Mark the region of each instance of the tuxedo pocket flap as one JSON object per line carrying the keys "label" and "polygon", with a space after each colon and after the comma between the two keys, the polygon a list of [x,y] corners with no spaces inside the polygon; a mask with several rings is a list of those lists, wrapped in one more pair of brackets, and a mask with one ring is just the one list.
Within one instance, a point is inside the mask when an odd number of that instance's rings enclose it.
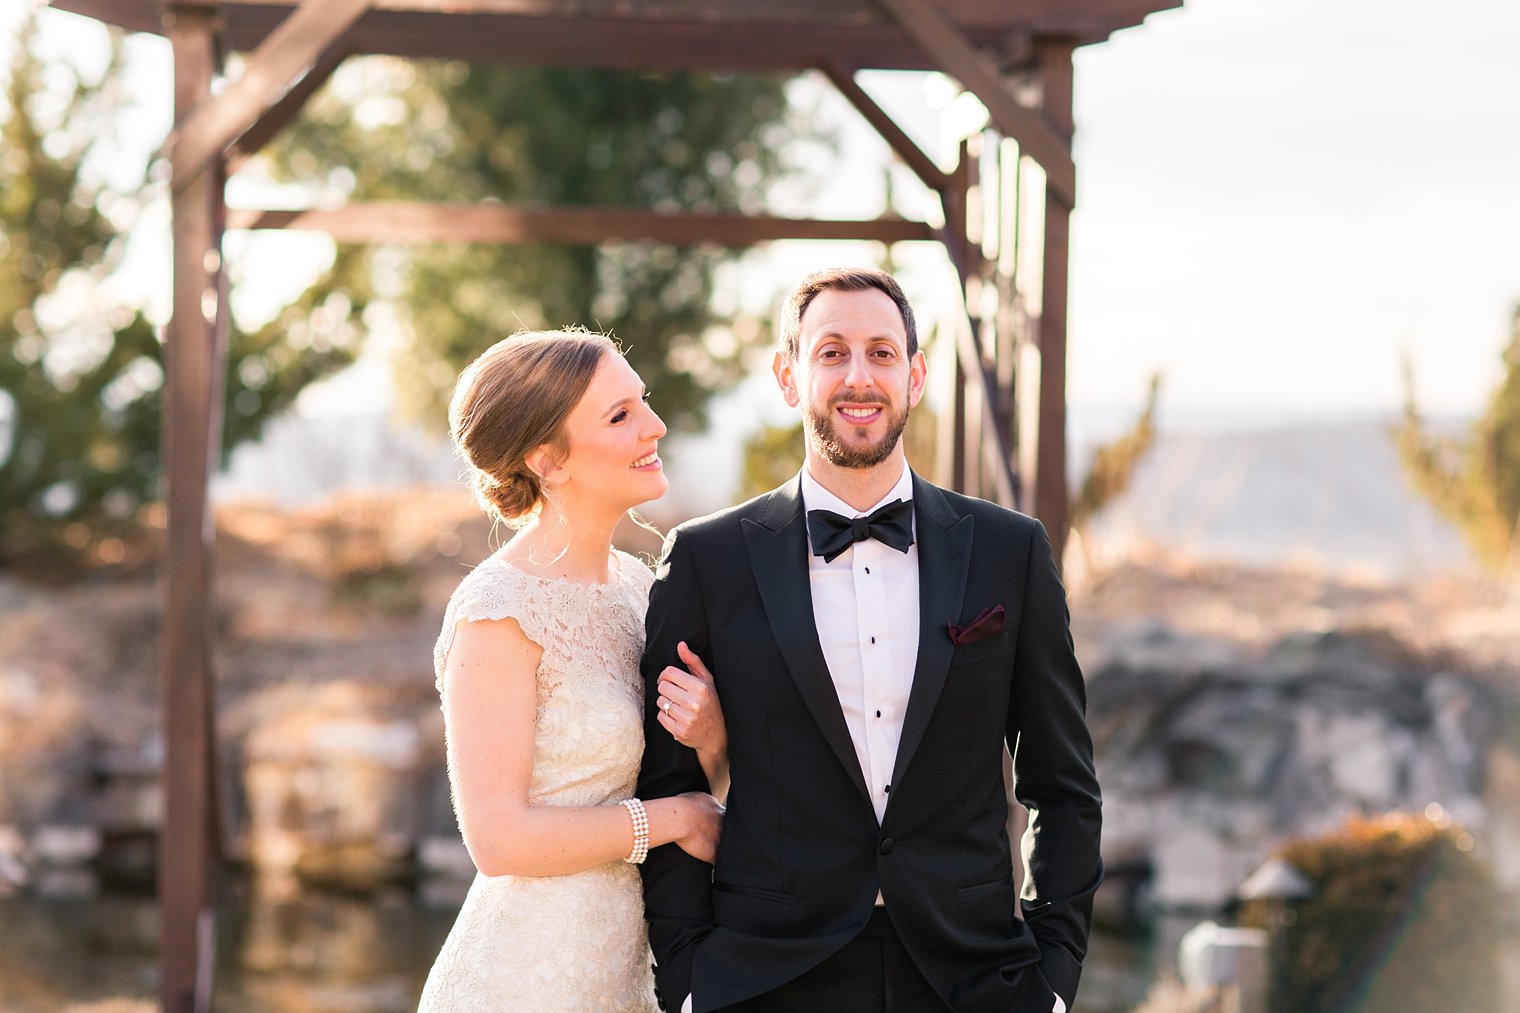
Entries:
{"label": "tuxedo pocket flap", "polygon": [[1000,635],[1006,629],[1006,613],[1004,607],[1000,604],[982,610],[969,624],[963,625],[949,622],[948,629],[950,638],[955,645],[965,645]]}
{"label": "tuxedo pocket flap", "polygon": [[735,896],[787,904],[795,904],[796,896],[790,893],[758,887],[730,883],[714,880],[711,888],[716,892],[730,894]]}
{"label": "tuxedo pocket flap", "polygon": [[961,899],[969,899],[1006,890],[1011,890],[1013,886],[1012,876],[1006,876],[989,882],[963,887],[956,892]]}

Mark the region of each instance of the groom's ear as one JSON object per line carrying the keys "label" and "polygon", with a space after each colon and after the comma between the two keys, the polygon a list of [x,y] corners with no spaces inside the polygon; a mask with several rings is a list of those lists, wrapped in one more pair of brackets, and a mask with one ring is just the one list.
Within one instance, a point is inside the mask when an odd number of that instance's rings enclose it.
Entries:
{"label": "groom's ear", "polygon": [[789,407],[797,407],[800,402],[800,396],[797,389],[795,371],[795,362],[792,356],[783,351],[777,351],[773,359],[773,373]]}
{"label": "groom's ear", "polygon": [[921,349],[916,352],[910,360],[908,395],[910,407],[916,407],[923,397],[926,388],[927,376],[927,363],[925,354]]}

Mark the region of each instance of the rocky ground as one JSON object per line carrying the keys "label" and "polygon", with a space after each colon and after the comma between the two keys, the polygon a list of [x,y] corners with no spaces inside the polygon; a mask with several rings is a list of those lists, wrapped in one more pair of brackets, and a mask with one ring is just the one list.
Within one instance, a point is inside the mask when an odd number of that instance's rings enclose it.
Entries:
{"label": "rocky ground", "polygon": [[[1520,888],[1520,818],[1498,801],[1519,796],[1520,591],[1470,574],[1406,585],[1353,580],[1307,569],[1252,569],[1140,553],[1099,570],[1068,560],[1075,639],[1090,682],[1091,715],[1106,792],[1108,861],[1134,893],[1114,891],[1115,904],[1215,905],[1285,835],[1319,829],[1353,811],[1430,807],[1477,825],[1510,887]],[[443,604],[462,573],[501,540],[458,492],[343,497],[303,512],[240,504],[220,510],[216,568],[217,692],[233,850],[264,868],[316,879],[378,881],[410,875],[417,860],[445,869],[458,862],[441,762],[441,724],[433,687],[431,650]],[[48,586],[0,574],[0,885],[99,851],[129,877],[151,865],[151,831],[157,820],[159,600],[150,541],[124,554],[143,563],[95,571],[68,587]],[[656,552],[653,537],[629,526],[628,548]]]}
{"label": "rocky ground", "polygon": [[1143,556],[1098,574],[1072,570],[1074,631],[1089,679],[1090,715],[1105,792],[1105,854],[1115,872],[1108,900],[1123,901],[1118,885],[1131,877],[1140,899],[1175,908],[1216,909],[1276,844],[1287,837],[1328,832],[1354,813],[1410,809],[1468,825],[1508,891],[1520,888],[1520,590],[1470,574],[1410,585],[1350,580],[1308,570],[1252,569]]}

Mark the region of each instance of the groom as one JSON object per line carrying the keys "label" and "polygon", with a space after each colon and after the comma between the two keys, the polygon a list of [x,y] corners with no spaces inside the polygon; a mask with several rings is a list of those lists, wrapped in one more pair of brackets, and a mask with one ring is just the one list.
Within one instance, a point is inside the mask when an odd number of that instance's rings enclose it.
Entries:
{"label": "groom", "polygon": [[[811,274],[787,299],[773,372],[788,404],[801,410],[808,446],[800,477],[746,504],[681,526],[668,537],[650,596],[642,670],[646,683],[646,751],[638,794],[656,798],[708,787],[694,752],[674,741],[657,721],[658,678],[684,640],[711,668],[727,722],[731,788],[715,867],[668,846],[651,851],[643,868],[646,908],[661,1000],[668,1011],[1058,1013],[1073,1001],[1087,944],[1092,896],[1101,879],[1099,790],[1094,775],[1083,680],[1072,650],[1065,599],[1045,532],[1032,518],[933,486],[908,469],[900,440],[910,409],[923,395],[926,372],[911,310],[896,280],[878,271],[841,269]],[[1012,754],[1017,797],[1031,812],[1022,850],[1027,872],[1017,919],[1003,773],[1004,745]]]}

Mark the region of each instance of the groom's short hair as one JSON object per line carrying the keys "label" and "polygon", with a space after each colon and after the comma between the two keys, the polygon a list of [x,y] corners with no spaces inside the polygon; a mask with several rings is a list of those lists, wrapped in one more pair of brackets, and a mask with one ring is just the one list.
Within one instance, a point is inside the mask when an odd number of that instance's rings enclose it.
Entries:
{"label": "groom's short hair", "polygon": [[855,291],[878,290],[889,296],[898,307],[905,327],[908,357],[915,355],[919,347],[913,312],[899,283],[886,272],[865,268],[832,268],[815,272],[805,277],[788,296],[782,310],[779,326],[782,349],[789,358],[796,359],[799,349],[802,317],[810,304],[819,293],[826,290]]}

